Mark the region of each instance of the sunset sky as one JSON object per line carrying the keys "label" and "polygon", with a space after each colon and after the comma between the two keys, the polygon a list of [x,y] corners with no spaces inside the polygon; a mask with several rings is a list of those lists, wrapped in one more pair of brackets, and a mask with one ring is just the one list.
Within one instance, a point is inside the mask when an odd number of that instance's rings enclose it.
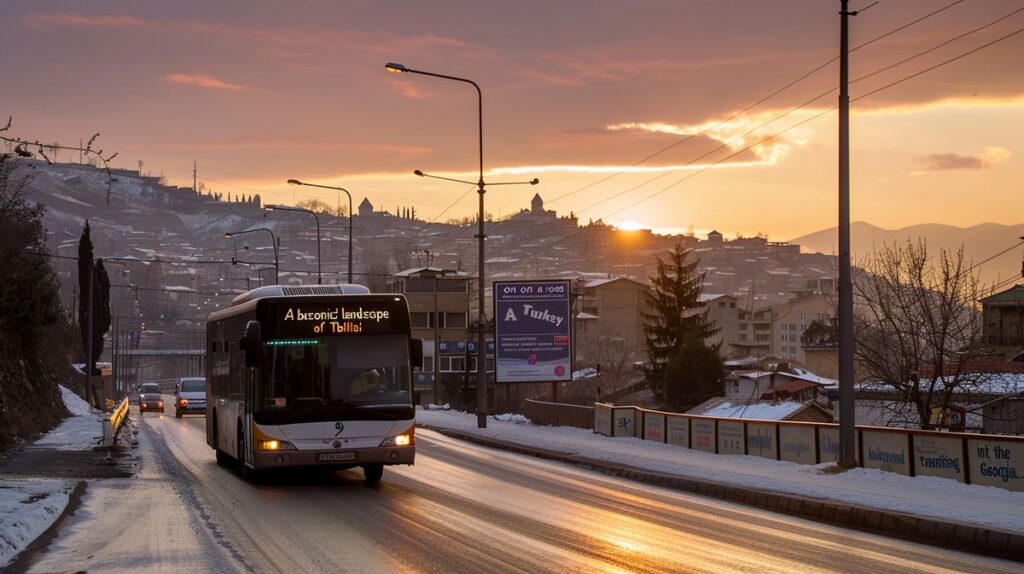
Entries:
{"label": "sunset sky", "polygon": [[[413,170],[473,180],[478,165],[476,93],[467,85],[418,75],[386,73],[385,62],[473,79],[483,88],[485,165],[489,182],[541,178],[541,185],[494,187],[487,194],[487,211],[504,216],[526,206],[539,191],[550,209],[610,223],[732,235],[762,233],[781,241],[836,224],[837,134],[837,62],[736,118],[729,118],[839,54],[839,0],[763,1],[409,1],[177,2],[5,0],[0,28],[0,126],[13,115],[13,126],[5,135],[73,145],[99,131],[98,148],[119,154],[113,165],[164,174],[172,183],[191,186],[193,159],[198,163],[200,180],[221,193],[260,193],[264,201],[291,203],[314,194],[284,185],[288,177],[348,188],[358,203],[365,196],[379,208],[415,205],[419,216],[430,221],[466,191],[468,186],[416,178]],[[984,222],[1020,224],[1024,155],[1024,5],[1018,0],[885,0],[851,20],[851,46],[858,46],[953,3],[949,8],[852,53],[851,80],[860,78],[947,42],[928,53],[851,85],[853,218],[889,228],[929,222],[968,226]],[[476,211],[476,194],[468,194],[438,220],[469,215]],[[872,92],[996,40],[991,46],[891,87]],[[804,121],[769,142],[753,144]],[[638,165],[634,164],[675,143],[679,144]],[[333,191],[315,195],[334,204]]]}

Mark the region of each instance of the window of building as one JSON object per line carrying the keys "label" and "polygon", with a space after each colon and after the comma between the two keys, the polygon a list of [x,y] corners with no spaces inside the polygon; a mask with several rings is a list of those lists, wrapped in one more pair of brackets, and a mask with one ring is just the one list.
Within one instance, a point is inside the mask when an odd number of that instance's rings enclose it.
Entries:
{"label": "window of building", "polygon": [[443,314],[443,322],[442,327],[451,329],[454,328],[465,328],[467,325],[467,320],[466,313],[462,312],[447,312]]}
{"label": "window of building", "polygon": [[431,313],[423,312],[412,312],[410,314],[411,328],[427,328],[432,327],[431,320],[430,322]]}
{"label": "window of building", "polygon": [[468,280],[464,279],[441,279],[437,281],[438,286],[437,289],[439,293],[468,293]]}
{"label": "window of building", "polygon": [[411,277],[405,280],[405,293],[434,293],[434,278],[421,278]]}

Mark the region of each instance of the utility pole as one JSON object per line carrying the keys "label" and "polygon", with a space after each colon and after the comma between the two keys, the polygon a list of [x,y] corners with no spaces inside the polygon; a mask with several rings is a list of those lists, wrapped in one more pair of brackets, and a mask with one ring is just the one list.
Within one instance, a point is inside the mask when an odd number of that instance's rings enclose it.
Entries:
{"label": "utility pole", "polygon": [[193,176],[193,191],[194,193],[198,193],[197,182],[197,163],[194,159]]}
{"label": "utility pole", "polygon": [[838,312],[839,328],[839,442],[840,448],[839,465],[844,468],[855,468],[858,464],[855,451],[854,342],[853,311],[853,293],[851,259],[850,185],[849,142],[849,54],[848,17],[858,13],[848,11],[848,0],[841,0],[839,127],[839,306]]}

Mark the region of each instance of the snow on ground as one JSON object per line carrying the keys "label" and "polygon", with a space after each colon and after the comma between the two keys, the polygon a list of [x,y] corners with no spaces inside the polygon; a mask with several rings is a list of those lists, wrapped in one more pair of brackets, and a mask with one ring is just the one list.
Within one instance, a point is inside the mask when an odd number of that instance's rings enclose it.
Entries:
{"label": "snow on ground", "polygon": [[59,385],[63,401],[70,413],[74,416],[83,416],[93,414],[94,411],[87,402],[75,393],[63,385]]}
{"label": "snow on ground", "polygon": [[[76,483],[72,481],[44,480],[18,481],[0,481],[0,569],[9,561],[49,527],[63,511],[68,503],[70,494]],[[102,435],[101,421],[102,413],[94,410],[76,394],[63,386],[59,386],[66,408],[73,414],[56,428],[26,448],[50,448],[60,450],[90,450],[98,444],[97,437]]]}
{"label": "snow on ground", "polygon": [[33,443],[29,448],[51,448],[59,450],[91,450],[98,445],[102,437],[102,430],[101,421],[105,415],[98,411],[93,410],[88,404],[75,393],[60,385],[61,392],[66,406],[73,416],[67,418],[57,427]]}
{"label": "snow on ground", "polygon": [[68,503],[70,494],[75,485],[73,481],[48,481],[13,483],[0,482],[0,568],[5,567],[9,561],[47,529],[60,515]]}
{"label": "snow on ground", "polygon": [[502,414],[494,415],[493,418],[497,420],[505,422],[509,422],[521,425],[525,424],[529,424],[532,422],[527,417],[521,414],[511,413]]}
{"label": "snow on ground", "polygon": [[823,465],[809,466],[751,456],[717,455],[629,437],[612,438],[596,434],[589,430],[567,427],[544,427],[489,419],[487,429],[478,429],[475,415],[461,412],[417,409],[417,422],[433,428],[447,428],[494,439],[695,479],[850,504],[863,507],[980,526],[1024,534],[1024,494],[991,487],[962,484],[953,480],[931,477],[909,477],[877,470],[861,468],[834,474],[825,472]]}

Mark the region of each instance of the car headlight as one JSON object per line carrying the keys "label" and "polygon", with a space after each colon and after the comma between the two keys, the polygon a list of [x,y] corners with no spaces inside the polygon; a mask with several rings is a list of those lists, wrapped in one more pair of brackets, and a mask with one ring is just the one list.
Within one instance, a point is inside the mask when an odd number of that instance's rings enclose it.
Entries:
{"label": "car headlight", "polygon": [[179,405],[184,407],[188,405],[188,400],[183,398],[179,400]]}
{"label": "car headlight", "polygon": [[275,439],[268,440],[260,440],[256,441],[256,449],[264,451],[291,450],[295,450],[294,445],[287,441]]}
{"label": "car headlight", "polygon": [[407,446],[413,444],[414,438],[412,431],[410,433],[398,435],[386,438],[380,445],[380,447],[403,446]]}

